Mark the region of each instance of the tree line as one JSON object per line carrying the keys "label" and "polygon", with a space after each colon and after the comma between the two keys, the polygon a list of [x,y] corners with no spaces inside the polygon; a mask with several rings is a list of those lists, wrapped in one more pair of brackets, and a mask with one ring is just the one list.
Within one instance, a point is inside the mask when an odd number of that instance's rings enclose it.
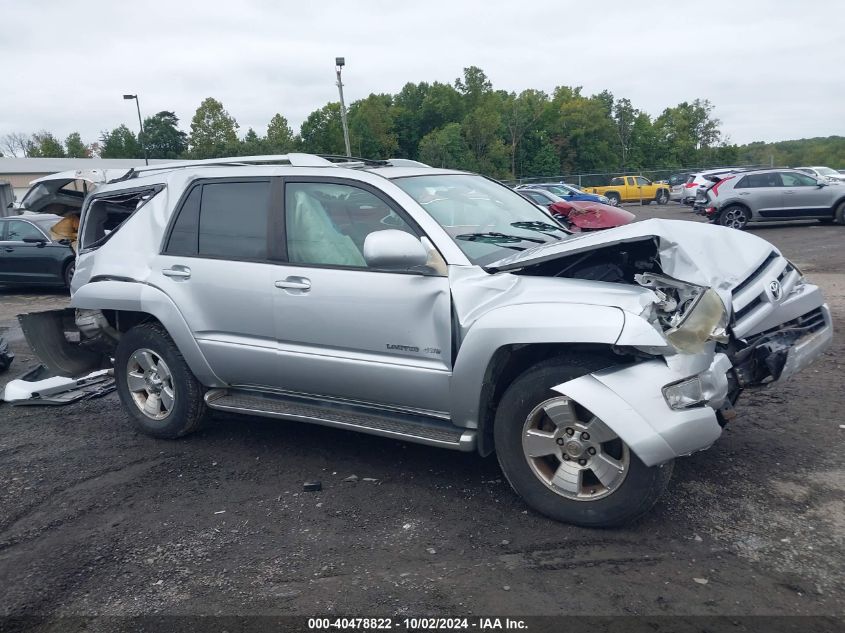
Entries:
{"label": "tree line", "polygon": [[[496,90],[481,68],[470,66],[452,83],[408,83],[396,94],[373,94],[352,103],[347,111],[352,155],[370,158],[400,157],[418,160],[433,166],[473,170],[499,178],[523,178],[578,173],[684,168],[690,166],[741,164],[845,164],[845,140],[841,137],[737,146],[724,136],[709,100],[699,99],[665,108],[656,118],[638,109],[628,98],[617,98],[607,90],[587,97],[581,87],[559,86],[550,94],[530,88],[518,93]],[[0,152],[17,156],[62,157],[143,158],[145,149],[149,158],[192,159],[283,153],[291,151],[325,154],[345,153],[339,102],[330,102],[309,114],[296,134],[280,112],[271,117],[263,136],[250,127],[241,137],[238,123],[219,101],[209,96],[199,106],[191,119],[189,132],[181,131],[175,111],[162,111],[144,120],[143,132],[137,135],[126,125],[103,131],[96,141],[85,144],[76,131],[62,141],[49,132],[7,134],[0,141]]]}

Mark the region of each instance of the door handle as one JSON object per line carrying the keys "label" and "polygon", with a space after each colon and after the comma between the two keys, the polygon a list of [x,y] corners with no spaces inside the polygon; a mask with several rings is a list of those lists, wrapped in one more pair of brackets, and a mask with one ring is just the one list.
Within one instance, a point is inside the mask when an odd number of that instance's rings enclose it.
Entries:
{"label": "door handle", "polygon": [[12,247],[6,247],[4,248],[5,252],[14,252],[14,248]]}
{"label": "door handle", "polygon": [[191,273],[190,269],[186,266],[174,266],[171,268],[161,270],[164,276],[176,279],[182,279],[186,280],[191,277]]}
{"label": "door handle", "polygon": [[279,280],[275,282],[275,287],[278,288],[288,290],[300,290],[306,293],[311,287],[311,283],[309,279],[301,277],[289,277],[283,280]]}
{"label": "door handle", "polygon": [[787,194],[791,195],[794,194],[794,191],[789,190],[782,192],[786,195]]}

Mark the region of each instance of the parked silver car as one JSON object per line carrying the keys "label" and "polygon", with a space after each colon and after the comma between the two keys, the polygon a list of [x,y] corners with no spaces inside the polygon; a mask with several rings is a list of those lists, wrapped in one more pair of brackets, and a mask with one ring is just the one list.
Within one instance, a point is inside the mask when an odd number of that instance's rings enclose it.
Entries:
{"label": "parked silver car", "polygon": [[816,178],[800,171],[791,169],[763,169],[729,174],[699,194],[697,205],[703,208],[705,216],[715,223],[742,230],[750,222],[782,221],[814,219],[845,224],[845,186]]}
{"label": "parked silver car", "polygon": [[279,157],[219,159],[206,164],[138,169],[94,192],[83,205],[79,252],[70,310],[21,315],[22,328],[34,350],[53,370],[76,375],[113,359],[119,395],[129,419],[142,431],[159,438],[177,438],[197,429],[210,409],[309,422],[487,455],[495,451],[505,476],[528,505],[553,518],[583,525],[616,525],[646,513],[666,486],[675,458],[708,448],[720,435],[740,391],[790,376],[818,357],[831,342],[831,318],[821,294],[772,245],[753,235],[691,222],[650,220],[600,232],[571,235],[539,208],[505,186],[478,175],[452,170],[350,163],[342,168],[316,156],[292,154]]}
{"label": "parked silver car", "polygon": [[845,175],[828,167],[822,166],[814,166],[812,167],[797,167],[798,170],[820,179],[834,182],[845,183]]}

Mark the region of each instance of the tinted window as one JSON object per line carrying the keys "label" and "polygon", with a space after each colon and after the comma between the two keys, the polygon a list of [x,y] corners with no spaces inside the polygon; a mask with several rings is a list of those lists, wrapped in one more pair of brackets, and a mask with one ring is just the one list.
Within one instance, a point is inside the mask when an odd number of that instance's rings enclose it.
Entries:
{"label": "tinted window", "polygon": [[777,173],[763,173],[761,174],[750,174],[742,178],[735,186],[735,188],[752,188],[775,187],[781,187],[781,180]]}
{"label": "tinted window", "polygon": [[636,177],[636,181],[637,185],[642,186],[650,185],[651,184],[649,180],[643,177]]}
{"label": "tinted window", "polygon": [[780,174],[784,186],[789,187],[802,187],[817,186],[817,180],[810,176],[800,173],[784,172]]}
{"label": "tinted window", "polygon": [[198,232],[200,204],[203,186],[193,187],[178,213],[176,220],[173,226],[166,250],[167,254],[182,255],[196,255],[198,251]]}
{"label": "tinted window", "polygon": [[390,229],[396,229],[415,234],[408,224],[381,199],[369,192],[354,186],[329,183],[286,183],[285,188],[285,209],[288,258],[290,262],[305,264],[366,267],[363,252],[364,241],[370,233]]}
{"label": "tinted window", "polygon": [[200,208],[198,252],[200,256],[208,256],[235,259],[268,259],[267,242],[270,181],[262,182],[226,182],[203,185]]}
{"label": "tinted window", "polygon": [[623,178],[616,177],[618,178],[613,178],[610,182],[610,186],[620,186],[624,184],[624,182]]}
{"label": "tinted window", "polygon": [[546,197],[539,193],[535,192],[528,192],[528,195],[535,201],[539,204],[543,205],[547,205],[550,201]]}
{"label": "tinted window", "polygon": [[8,224],[8,234],[6,238],[9,241],[21,241],[27,238],[44,240],[45,238],[43,233],[30,223],[22,221],[10,221]]}

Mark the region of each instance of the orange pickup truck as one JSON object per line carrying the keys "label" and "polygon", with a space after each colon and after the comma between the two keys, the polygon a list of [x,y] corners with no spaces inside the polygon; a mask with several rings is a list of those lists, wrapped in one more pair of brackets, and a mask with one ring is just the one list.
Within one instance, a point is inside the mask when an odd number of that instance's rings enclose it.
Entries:
{"label": "orange pickup truck", "polygon": [[654,201],[660,204],[666,204],[669,200],[669,186],[664,183],[654,183],[641,176],[621,176],[613,178],[607,186],[584,188],[587,192],[606,196],[610,204],[615,206],[624,202],[640,202],[645,205]]}

